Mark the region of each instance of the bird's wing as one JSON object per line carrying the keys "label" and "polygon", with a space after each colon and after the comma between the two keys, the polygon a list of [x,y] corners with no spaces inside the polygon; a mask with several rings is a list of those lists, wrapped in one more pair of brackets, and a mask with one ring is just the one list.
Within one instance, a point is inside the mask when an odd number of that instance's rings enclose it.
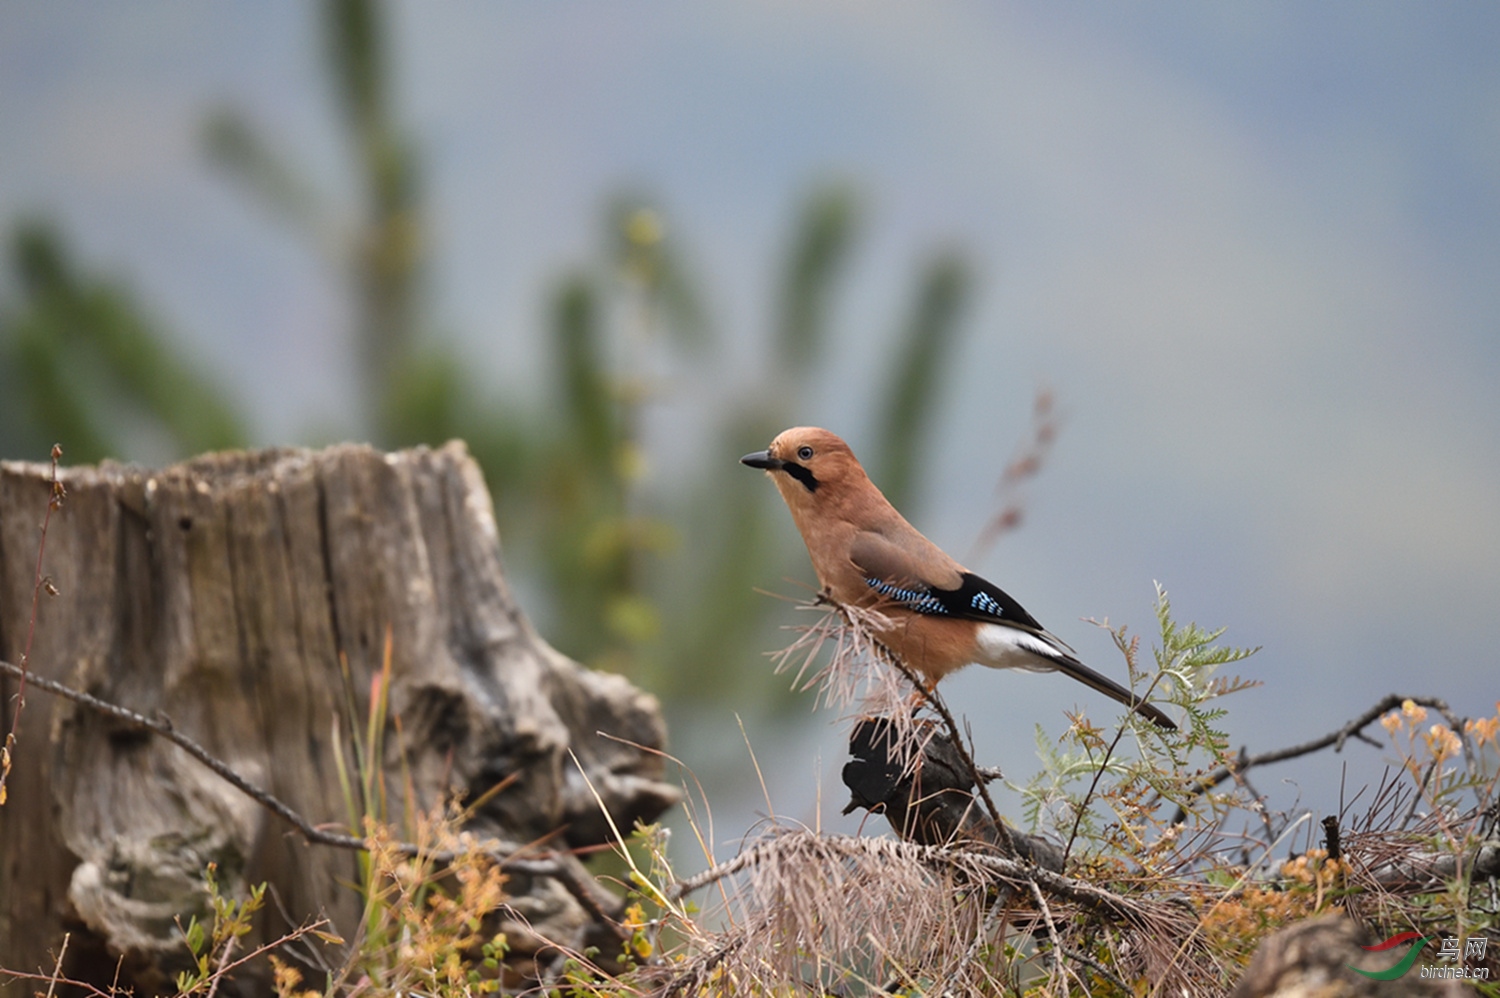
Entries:
{"label": "bird's wing", "polygon": [[880,534],[862,531],[851,546],[850,557],[868,587],[896,603],[920,613],[1016,627],[1044,634],[1044,628],[1015,600],[992,583],[963,569],[934,547],[916,553]]}
{"label": "bird's wing", "polygon": [[1176,724],[1159,708],[1082,663],[1068,645],[1042,627],[1019,603],[992,583],[964,569],[919,535],[920,556],[912,556],[912,546],[900,545],[885,535],[866,530],[857,536],[850,549],[850,558],[868,588],[916,613],[996,625],[1008,629],[999,633],[1004,641],[1046,663],[1047,667],[1061,672],[1126,705],[1162,727],[1175,730]]}

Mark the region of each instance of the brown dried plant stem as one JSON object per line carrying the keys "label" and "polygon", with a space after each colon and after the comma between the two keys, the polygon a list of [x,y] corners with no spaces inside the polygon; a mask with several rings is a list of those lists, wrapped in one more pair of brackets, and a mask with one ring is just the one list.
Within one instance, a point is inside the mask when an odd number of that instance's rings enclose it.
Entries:
{"label": "brown dried plant stem", "polygon": [[1019,442],[996,487],[996,496],[1000,508],[985,524],[964,561],[971,564],[982,560],[1002,535],[1017,528],[1025,515],[1024,485],[1039,475],[1056,441],[1060,428],[1060,420],[1055,410],[1055,400],[1051,390],[1041,386],[1034,397],[1031,423],[1027,435]]}
{"label": "brown dried plant stem", "polygon": [[29,662],[39,613],[41,592],[45,588],[55,593],[50,581],[43,574],[43,562],[47,536],[53,512],[60,508],[66,496],[66,489],[58,477],[58,465],[63,453],[60,444],[54,444],[51,451],[50,497],[40,530],[34,576],[33,597],[26,639],[20,660],[19,680],[12,720],[3,744],[0,748],[0,807],[7,800],[6,783],[11,769],[12,757],[19,739],[29,671]]}
{"label": "brown dried plant stem", "polygon": [[674,884],[667,896],[675,899],[762,864],[776,850],[793,850],[813,836],[827,849],[852,855],[867,854],[908,858],[931,867],[983,872],[993,878],[1019,887],[1034,884],[1056,897],[1069,901],[1091,914],[1112,922],[1124,923],[1148,930],[1154,927],[1156,912],[1152,907],[1093,884],[1038,867],[1028,861],[996,855],[989,849],[966,848],[960,845],[927,846],[901,840],[838,835],[817,836],[812,831],[791,832],[756,845],[725,862]]}
{"label": "brown dried plant stem", "polygon": [[[169,740],[254,801],[294,827],[310,843],[352,850],[367,851],[369,842],[362,838],[319,828],[278,798],[248,781],[192,739],[178,731],[164,714],[151,718],[41,676],[31,676],[32,686]],[[595,888],[591,875],[572,852],[552,851],[525,858],[496,848],[480,848],[471,853],[486,855],[505,868],[529,875],[555,879],[601,923],[627,939],[620,926],[623,905],[618,898]],[[401,842],[393,846],[400,855],[419,857],[435,863],[449,863],[465,852],[433,851],[416,844]],[[0,659],[0,673],[23,677],[26,672],[19,666]]]}
{"label": "brown dried plant stem", "polygon": [[[1455,731],[1463,731],[1462,720],[1456,716],[1446,702],[1438,698],[1389,694],[1364,712],[1337,729],[1321,737],[1299,744],[1251,756],[1245,755],[1243,749],[1236,760],[1211,771],[1198,780],[1193,792],[1194,796],[1208,792],[1223,782],[1242,775],[1252,768],[1313,753],[1332,746],[1339,752],[1348,739],[1357,738],[1379,749],[1381,744],[1363,733],[1364,729],[1388,712],[1399,707],[1407,700],[1438,711]],[[1186,808],[1180,806],[1173,819],[1174,823],[1186,821]],[[1463,745],[1466,756],[1470,750],[1465,739]]]}
{"label": "brown dried plant stem", "polygon": [[71,933],[65,933],[54,966],[53,972],[49,980],[46,998],[53,998],[57,981],[62,978],[62,970],[71,936]]}
{"label": "brown dried plant stem", "polygon": [[1032,894],[1037,903],[1047,931],[1052,951],[1054,971],[1066,990],[1069,971],[1063,961],[1063,946],[1057,930],[1057,926],[1045,896],[1033,879],[1029,884]]}

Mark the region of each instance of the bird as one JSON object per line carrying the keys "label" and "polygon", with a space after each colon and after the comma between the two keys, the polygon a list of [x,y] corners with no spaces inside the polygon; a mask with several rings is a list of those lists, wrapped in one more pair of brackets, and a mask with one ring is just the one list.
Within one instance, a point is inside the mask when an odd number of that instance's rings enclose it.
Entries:
{"label": "bird", "polygon": [[777,435],[766,450],[744,455],[740,463],[766,472],[781,494],[803,539],[825,595],[840,603],[879,610],[886,623],[874,626],[880,643],[933,687],[944,677],[972,662],[1000,669],[1061,672],[1130,708],[1162,728],[1176,730],[1176,725],[1162,710],[1081,662],[1075,653],[1000,588],[964,567],[911,525],[872,482],[847,443],[833,432],[817,427],[793,427]]}

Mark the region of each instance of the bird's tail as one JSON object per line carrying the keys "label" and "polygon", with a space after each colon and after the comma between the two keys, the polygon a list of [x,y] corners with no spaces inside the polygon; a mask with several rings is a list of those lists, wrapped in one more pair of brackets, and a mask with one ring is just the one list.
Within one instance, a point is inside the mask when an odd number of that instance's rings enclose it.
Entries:
{"label": "bird's tail", "polygon": [[1053,658],[1057,670],[1126,706],[1160,727],[1169,730],[1176,730],[1177,726],[1161,709],[1070,656]]}
{"label": "bird's tail", "polygon": [[1081,662],[1062,641],[1044,630],[994,624],[980,626],[976,636],[980,662],[994,668],[1018,668],[1033,671],[1056,671],[1061,672],[1125,705],[1164,729],[1175,730],[1177,726],[1163,711]]}

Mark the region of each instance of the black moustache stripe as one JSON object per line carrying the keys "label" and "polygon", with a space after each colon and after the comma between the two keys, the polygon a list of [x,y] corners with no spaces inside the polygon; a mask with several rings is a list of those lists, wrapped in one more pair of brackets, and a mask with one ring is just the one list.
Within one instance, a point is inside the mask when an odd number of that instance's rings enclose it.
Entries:
{"label": "black moustache stripe", "polygon": [[784,471],[799,482],[810,492],[815,492],[820,483],[810,469],[793,461],[783,461],[780,470]]}

